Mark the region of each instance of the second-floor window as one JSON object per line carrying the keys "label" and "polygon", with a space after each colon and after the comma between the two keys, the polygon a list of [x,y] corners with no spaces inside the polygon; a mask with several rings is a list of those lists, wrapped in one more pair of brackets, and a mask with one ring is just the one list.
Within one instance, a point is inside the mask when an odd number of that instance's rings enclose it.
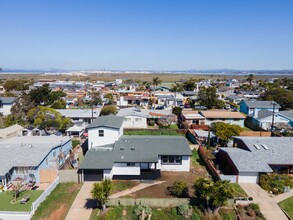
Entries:
{"label": "second-floor window", "polygon": [[99,130],[98,133],[99,138],[100,137],[104,137],[104,130]]}

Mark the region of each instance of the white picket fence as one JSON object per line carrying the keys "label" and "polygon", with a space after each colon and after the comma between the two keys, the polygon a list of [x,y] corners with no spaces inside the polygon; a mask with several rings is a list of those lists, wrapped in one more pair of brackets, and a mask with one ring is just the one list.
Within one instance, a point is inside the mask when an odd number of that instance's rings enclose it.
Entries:
{"label": "white picket fence", "polygon": [[4,211],[0,211],[0,220],[30,220],[39,206],[46,198],[56,187],[59,183],[59,175],[52,183],[49,187],[46,188],[39,198],[32,203],[31,210],[30,212],[16,212]]}

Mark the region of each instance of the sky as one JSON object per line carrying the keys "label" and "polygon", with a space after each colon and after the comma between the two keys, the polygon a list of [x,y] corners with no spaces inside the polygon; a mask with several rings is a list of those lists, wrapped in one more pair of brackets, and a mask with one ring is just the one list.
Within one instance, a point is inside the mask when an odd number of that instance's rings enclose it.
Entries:
{"label": "sky", "polygon": [[220,69],[226,68],[243,70],[256,69],[293,69],[293,0],[287,0],[193,0],[65,0],[0,0],[0,66],[4,69],[75,69],[84,70],[88,69],[125,70],[161,70]]}

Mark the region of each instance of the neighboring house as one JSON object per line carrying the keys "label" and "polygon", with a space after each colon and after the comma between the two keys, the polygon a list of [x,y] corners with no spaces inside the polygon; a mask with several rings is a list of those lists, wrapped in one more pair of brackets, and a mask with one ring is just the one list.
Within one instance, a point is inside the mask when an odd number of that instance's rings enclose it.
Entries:
{"label": "neighboring house", "polygon": [[184,110],[183,109],[182,114],[184,117],[184,118],[188,123],[190,125],[192,124],[201,125],[205,124],[205,117],[200,114],[199,113],[198,111]]}
{"label": "neighboring house", "polygon": [[293,137],[234,137],[234,148],[220,148],[219,152],[215,155],[222,174],[220,178],[225,179],[227,177],[234,182],[258,183],[260,174],[274,172],[289,174],[293,173]]}
{"label": "neighboring house", "polygon": [[50,169],[57,169],[64,164],[69,155],[71,148],[72,148],[71,139],[67,137],[60,137],[53,135],[49,136],[36,136],[16,137],[0,141],[0,183],[7,187],[8,182],[12,181],[18,177],[22,178],[25,182],[31,181],[33,178],[37,183],[46,182],[46,175],[43,174]]}
{"label": "neighboring house", "polygon": [[235,95],[230,95],[232,96],[229,96],[225,99],[232,103],[237,104],[237,105],[241,103],[240,102],[243,100],[246,100],[246,98]]}
{"label": "neighboring house", "polygon": [[[190,169],[190,161],[191,151],[187,141],[184,137],[178,136],[123,136],[111,144],[93,148],[87,152],[79,171],[81,179],[85,181],[97,181],[107,178],[112,179],[155,179],[160,175],[160,171],[183,171],[188,172]],[[97,134],[92,134],[96,137],[97,137]]]}
{"label": "neighboring house", "polygon": [[258,112],[261,110],[266,110],[274,112],[279,112],[280,107],[281,109],[280,105],[273,101],[264,101],[248,100],[244,100],[240,102],[240,112],[241,112],[249,116],[256,117],[258,117]]}
{"label": "neighboring house", "polygon": [[251,121],[256,125],[261,128],[265,130],[270,130],[272,125],[272,121],[274,120],[274,125],[274,127],[283,128],[281,127],[286,127],[292,130],[293,126],[293,110],[289,111],[281,111],[274,114],[274,118],[273,120],[273,112],[268,110],[260,110],[259,112],[258,110],[258,115],[257,117],[253,117]]}
{"label": "neighboring house", "polygon": [[92,113],[92,109],[56,109],[62,116],[71,118],[71,119],[75,125],[77,122],[77,124],[84,123],[84,125],[90,124],[95,118],[99,117],[101,109],[99,108],[95,108]]}
{"label": "neighboring house", "polygon": [[6,139],[19,136],[22,136],[22,133],[23,127],[17,124],[11,126],[6,128],[0,129],[0,139]]}
{"label": "neighboring house", "polygon": [[260,94],[260,92],[258,91],[240,91],[239,94],[241,96],[248,99],[255,99],[259,98]]}
{"label": "neighboring house", "polygon": [[0,113],[1,113],[5,116],[11,113],[11,109],[13,105],[16,100],[16,98],[14,97],[0,97]]}
{"label": "neighboring house", "polygon": [[124,117],[117,116],[113,115],[110,115],[106,116],[102,116],[97,118],[90,124],[86,127],[86,128],[88,132],[88,149],[94,148],[100,146],[110,144],[112,144],[120,138],[123,134],[123,127],[122,125],[124,121]]}
{"label": "neighboring house", "polygon": [[208,139],[210,135],[210,144],[212,144],[212,143],[216,137],[213,132],[206,131],[202,130],[188,129],[187,133],[186,135],[188,139],[189,139],[191,143],[196,144],[200,144],[200,143],[204,145],[208,143]]}
{"label": "neighboring house", "polygon": [[205,116],[205,124],[207,125],[211,125],[212,123],[219,122],[225,122],[225,123],[238,125],[242,127],[244,127],[244,121],[246,117],[241,113],[240,112],[222,111],[201,111],[200,113],[204,118]]}
{"label": "neighboring house", "polygon": [[132,107],[130,108],[121,108],[116,115],[119,116],[124,117],[123,128],[147,128],[147,124],[148,120],[157,120],[161,118],[165,118],[169,117],[170,121],[176,122],[176,116],[172,114],[172,110],[154,110],[144,109],[137,107]]}
{"label": "neighboring house", "polygon": [[117,116],[121,116],[124,117],[123,128],[147,128],[147,118],[149,118],[149,112],[136,107],[137,108],[128,108],[120,109],[117,114]]}

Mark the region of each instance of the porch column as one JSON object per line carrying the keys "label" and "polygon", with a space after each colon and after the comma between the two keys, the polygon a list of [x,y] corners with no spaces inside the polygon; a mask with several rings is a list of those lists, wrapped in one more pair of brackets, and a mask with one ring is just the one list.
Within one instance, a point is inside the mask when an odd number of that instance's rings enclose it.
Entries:
{"label": "porch column", "polygon": [[82,168],[81,179],[81,181],[84,182],[84,172]]}

